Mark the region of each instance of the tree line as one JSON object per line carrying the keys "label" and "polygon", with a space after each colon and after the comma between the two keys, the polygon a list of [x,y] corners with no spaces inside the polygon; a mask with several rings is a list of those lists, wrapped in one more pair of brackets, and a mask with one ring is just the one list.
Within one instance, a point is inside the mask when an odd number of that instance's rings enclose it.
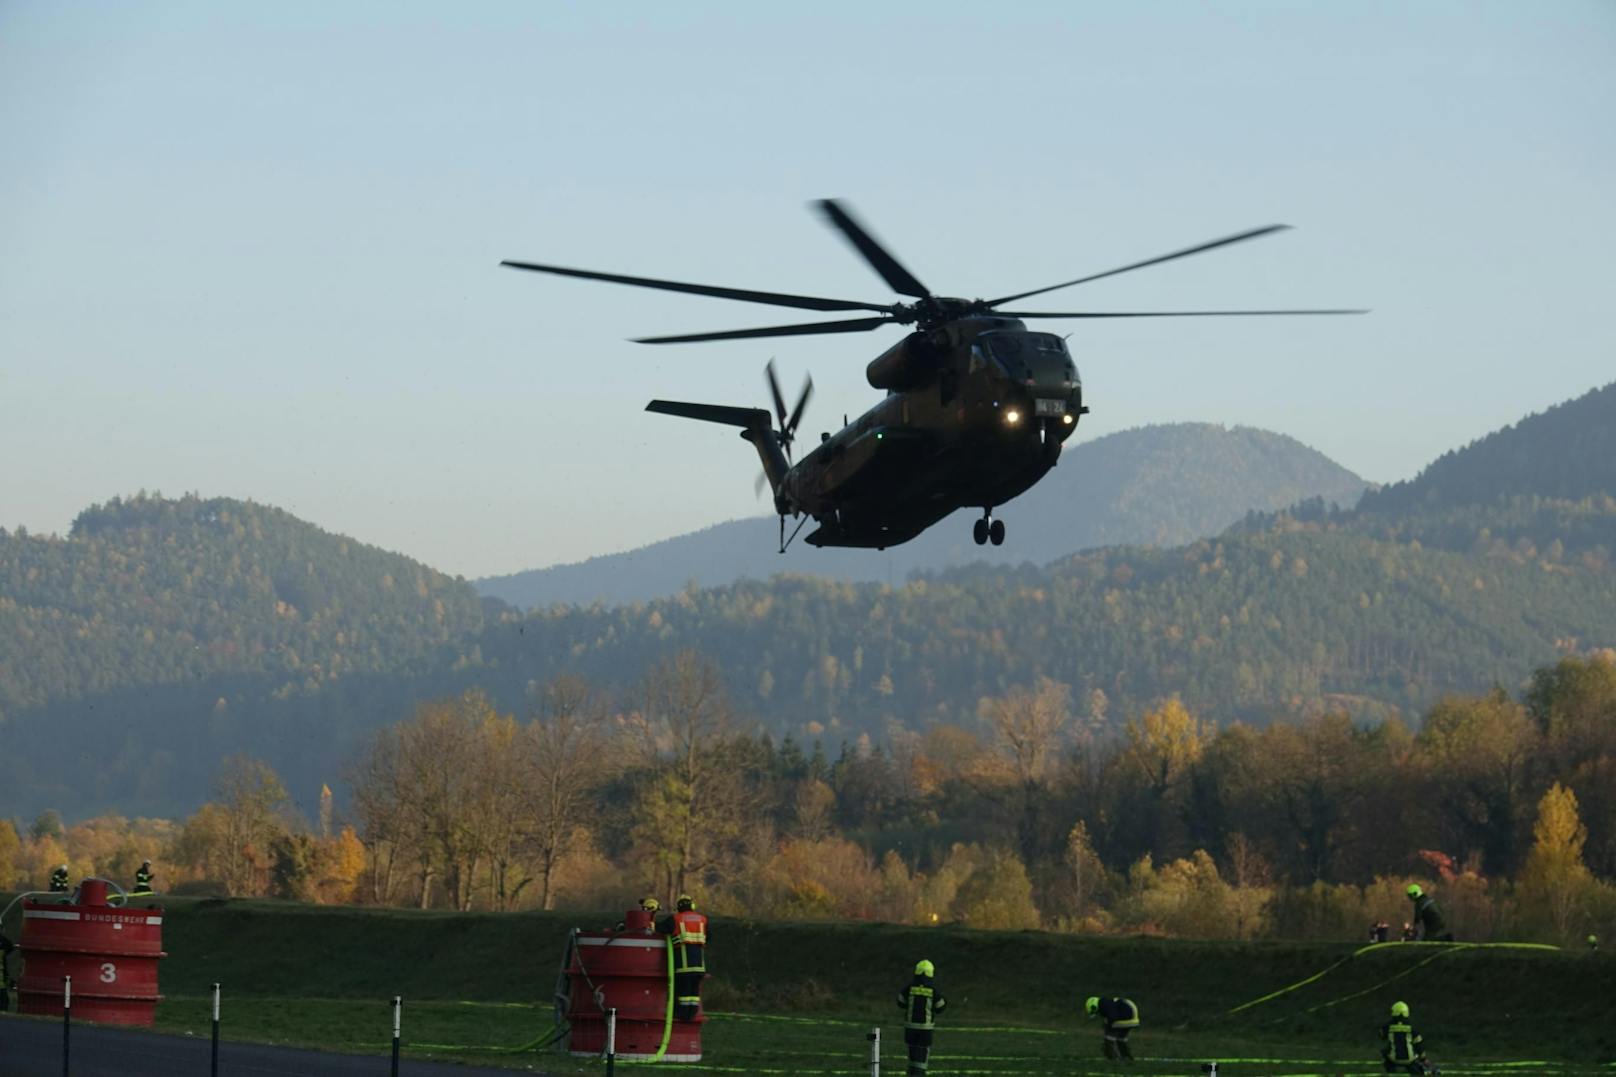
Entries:
{"label": "tree line", "polygon": [[1403,886],[1415,879],[1435,892],[1462,936],[1568,940],[1616,921],[1616,653],[1569,657],[1535,671],[1523,691],[1445,696],[1414,730],[1395,718],[1365,723],[1335,711],[1295,724],[1214,726],[1173,696],[1117,725],[1106,720],[1106,700],[1045,677],[981,699],[971,722],[937,722],[920,731],[895,723],[882,741],[865,735],[827,748],[763,734],[731,702],[721,670],[698,654],[684,651],[647,669],[629,693],[611,693],[571,675],[536,685],[520,719],[475,690],[425,704],[363,745],[343,775],[344,807],[325,789],[315,824],[297,818],[274,771],[246,757],[227,761],[204,808],[181,822],[99,819],[68,829],[47,814],[24,829],[0,824],[0,881],[39,883],[59,855],[78,870],[130,874],[136,857],[152,857],[169,889],[451,909],[620,908],[645,893],[700,892],[705,908],[731,914],[1227,937],[1338,937],[1404,914]]}

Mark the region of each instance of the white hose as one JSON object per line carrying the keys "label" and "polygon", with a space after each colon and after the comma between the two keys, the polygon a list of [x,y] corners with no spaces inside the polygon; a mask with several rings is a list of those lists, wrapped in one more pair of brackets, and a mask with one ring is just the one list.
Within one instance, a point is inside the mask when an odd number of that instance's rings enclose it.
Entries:
{"label": "white hose", "polygon": [[11,902],[5,907],[4,911],[0,911],[0,927],[3,927],[5,918],[17,904],[26,898],[33,896],[38,896],[43,895],[47,896],[54,892],[48,891],[26,891],[18,893]]}

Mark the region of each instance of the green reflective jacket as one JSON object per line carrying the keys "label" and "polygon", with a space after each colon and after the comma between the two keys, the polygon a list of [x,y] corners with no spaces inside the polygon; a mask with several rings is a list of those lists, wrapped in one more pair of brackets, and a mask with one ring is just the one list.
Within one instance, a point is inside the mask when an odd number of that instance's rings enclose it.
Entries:
{"label": "green reflective jacket", "polygon": [[898,996],[897,1005],[905,1011],[905,1029],[931,1031],[935,1026],[935,1017],[946,1008],[946,999],[938,993],[933,978],[916,975],[912,981]]}

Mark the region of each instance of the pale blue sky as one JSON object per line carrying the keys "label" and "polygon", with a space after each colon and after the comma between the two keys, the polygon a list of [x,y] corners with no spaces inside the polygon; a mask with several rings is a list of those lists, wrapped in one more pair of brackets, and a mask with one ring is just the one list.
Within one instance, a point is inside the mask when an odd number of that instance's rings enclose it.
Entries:
{"label": "pale blue sky", "polygon": [[1055,294],[1046,310],[1368,305],[1368,318],[1051,323],[1071,336],[1093,408],[1082,436],[1172,419],[1252,424],[1294,435],[1375,481],[1406,477],[1447,448],[1616,377],[1616,3],[1022,4],[68,3],[0,3],[0,525],[62,531],[86,504],[143,488],[249,497],[467,576],[512,571],[629,547],[763,508],[751,494],[756,461],[731,432],[641,412],[650,396],[762,405],[761,367],[772,354],[793,387],[810,368],[820,391],[805,426],[815,431],[875,401],[862,367],[899,333],[647,348],[624,337],[797,321],[797,312],[499,270],[502,257],[887,303],[888,289],[803,206],[817,196],[845,196],[919,277],[939,293],[978,296],[1028,289],[1272,221],[1298,226],[1288,234]]}

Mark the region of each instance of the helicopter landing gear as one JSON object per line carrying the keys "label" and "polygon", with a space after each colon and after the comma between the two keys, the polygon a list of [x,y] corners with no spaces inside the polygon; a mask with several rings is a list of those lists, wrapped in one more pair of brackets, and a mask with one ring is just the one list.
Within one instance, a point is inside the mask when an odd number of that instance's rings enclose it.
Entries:
{"label": "helicopter landing gear", "polygon": [[994,546],[1002,545],[1005,539],[1006,529],[1003,521],[991,518],[991,509],[985,509],[983,517],[976,521],[973,527],[973,539],[976,545],[984,545],[991,541]]}

